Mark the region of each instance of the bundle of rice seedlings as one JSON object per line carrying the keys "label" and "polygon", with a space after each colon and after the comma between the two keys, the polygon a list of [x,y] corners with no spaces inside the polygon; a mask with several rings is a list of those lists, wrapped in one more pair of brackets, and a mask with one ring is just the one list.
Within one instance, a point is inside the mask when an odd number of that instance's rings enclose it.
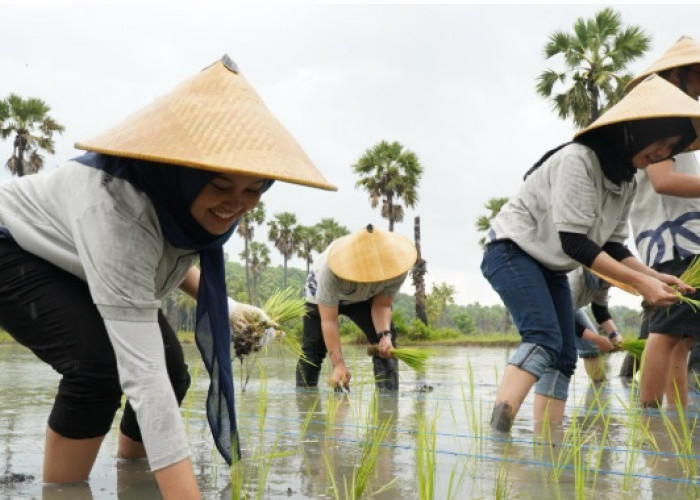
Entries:
{"label": "bundle of rice seedlings", "polygon": [[[390,348],[389,352],[391,356],[401,361],[414,370],[419,371],[424,371],[430,354],[425,349],[411,348]],[[379,345],[372,345],[367,348],[368,355],[379,355]]]}
{"label": "bundle of rice seedlings", "polygon": [[258,351],[273,339],[266,338],[266,333],[271,327],[274,331],[274,339],[280,339],[285,347],[296,356],[301,356],[301,347],[298,341],[291,335],[286,335],[286,328],[290,322],[300,319],[306,314],[305,299],[298,296],[296,291],[292,287],[285,290],[278,291],[271,295],[262,308],[270,319],[271,323],[259,321],[257,317],[246,315],[231,315],[229,319],[233,334],[233,343],[236,355],[241,360],[245,356]]}
{"label": "bundle of rice seedlings", "polygon": [[[300,319],[306,314],[305,299],[299,296],[292,287],[272,294],[262,308],[272,322],[260,321],[257,316],[249,315],[230,315],[229,319],[232,331],[232,341],[236,357],[240,360],[244,368],[241,373],[242,392],[244,391],[251,375],[253,367],[257,358],[256,354],[272,340],[277,339],[282,340],[282,345],[296,357],[305,359],[300,345],[293,335],[287,335],[285,329],[289,322]],[[272,331],[273,338],[269,338]]]}
{"label": "bundle of rice seedlings", "polygon": [[637,359],[641,359],[642,354],[646,343],[646,339],[635,339],[637,340],[624,341],[618,344],[615,344],[615,351],[625,351]]}

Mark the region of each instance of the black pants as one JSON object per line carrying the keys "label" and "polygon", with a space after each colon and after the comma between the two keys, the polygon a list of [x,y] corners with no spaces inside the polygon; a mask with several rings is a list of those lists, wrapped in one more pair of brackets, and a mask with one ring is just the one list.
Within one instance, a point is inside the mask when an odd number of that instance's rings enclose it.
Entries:
{"label": "black pants", "polygon": [[[303,319],[303,328],[302,349],[305,359],[298,362],[296,376],[296,386],[301,387],[316,386],[323,361],[326,355],[327,351],[321,328],[321,321],[318,306],[308,302],[306,306],[307,312]],[[344,315],[354,322],[362,331],[370,344],[378,344],[379,340],[375,330],[371,315],[371,299],[356,303],[339,305],[338,310],[339,315]],[[397,366],[396,359],[373,356],[375,377],[379,388],[398,389]],[[396,334],[395,327],[392,321],[390,327],[392,334],[392,343],[396,346]]]}
{"label": "black pants", "polygon": [[[23,250],[10,240],[0,239],[0,326],[9,332],[17,342],[31,349],[40,359],[53,367],[62,377],[48,422],[49,427],[61,436],[76,439],[97,437],[106,434],[121,403],[122,392],[119,382],[115,355],[107,334],[104,323],[91,297],[86,283],[73,275]],[[182,401],[190,384],[190,380],[182,349],[173,331],[160,310],[158,318],[164,345],[168,373],[178,402]],[[141,436],[134,411],[127,401],[120,427],[121,431],[130,438],[140,442]]]}

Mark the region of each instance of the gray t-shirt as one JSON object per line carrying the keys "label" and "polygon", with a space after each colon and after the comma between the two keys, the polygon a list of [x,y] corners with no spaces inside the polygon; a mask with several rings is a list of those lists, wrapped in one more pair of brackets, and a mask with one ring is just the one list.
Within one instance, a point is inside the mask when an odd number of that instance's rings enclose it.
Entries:
{"label": "gray t-shirt", "polygon": [[331,307],[343,304],[362,302],[380,294],[393,299],[398,292],[408,273],[406,273],[386,281],[367,283],[358,283],[342,279],[333,274],[327,263],[328,248],[316,258],[308,276],[305,289],[305,296],[307,301],[315,304],[319,304]]}
{"label": "gray t-shirt", "polygon": [[609,299],[609,288],[604,289],[600,288],[594,289],[586,283],[585,272],[584,267],[580,267],[567,274],[572,296],[573,304],[575,309],[583,308],[591,304],[595,304],[600,306],[607,307]]}
{"label": "gray t-shirt", "polygon": [[510,239],[544,266],[555,271],[570,271],[581,265],[563,252],[558,232],[567,232],[583,234],[600,246],[608,242],[624,243],[628,233],[627,221],[632,200],[636,191],[636,180],[618,186],[605,177],[596,156],[592,150],[585,146],[574,143],[566,146],[554,154],[529,176],[521,186],[517,194],[504,205],[499,213],[492,221],[488,240]]}
{"label": "gray t-shirt", "polygon": [[160,299],[179,285],[197,257],[193,252],[175,249],[164,240],[153,204],[148,197],[123,180],[106,176],[102,171],[72,161],[55,170],[11,180],[0,185],[0,226],[7,228],[20,247],[85,280],[89,287],[92,298],[103,318],[116,355],[122,388],[136,411],[151,468],[156,470],[179,461],[190,455],[178,406],[168,379],[161,335],[157,320]]}

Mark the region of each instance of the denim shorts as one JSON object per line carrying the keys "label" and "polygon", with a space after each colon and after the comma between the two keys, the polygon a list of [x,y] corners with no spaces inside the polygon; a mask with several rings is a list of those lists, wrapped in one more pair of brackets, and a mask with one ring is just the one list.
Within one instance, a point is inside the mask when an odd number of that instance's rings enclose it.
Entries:
{"label": "denim shorts", "polygon": [[573,376],[577,359],[574,328],[574,309],[566,271],[551,271],[540,264],[510,240],[498,240],[487,244],[481,266],[482,273],[499,295],[511,315],[524,343],[538,344],[552,354],[553,367],[567,377]]}
{"label": "denim shorts", "polygon": [[[602,354],[596,345],[580,337],[576,336],[575,339],[575,343],[579,358],[594,358]],[[582,308],[575,310],[575,322],[584,326],[584,327],[593,331],[593,332],[597,332],[596,328],[593,324],[585,310]]]}

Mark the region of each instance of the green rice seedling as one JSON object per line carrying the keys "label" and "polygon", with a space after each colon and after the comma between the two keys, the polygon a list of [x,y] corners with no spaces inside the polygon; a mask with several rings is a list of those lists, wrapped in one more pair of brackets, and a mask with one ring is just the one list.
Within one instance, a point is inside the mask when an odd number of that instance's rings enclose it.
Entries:
{"label": "green rice seedling", "polygon": [[677,385],[673,382],[676,394],[676,409],[678,417],[678,426],[674,425],[673,421],[669,418],[666,411],[660,409],[661,418],[675,451],[680,464],[688,478],[693,478],[697,477],[698,470],[697,463],[694,457],[693,442],[693,437],[697,421],[697,417],[691,422],[687,422],[686,415],[681,400]]}
{"label": "green rice seedling", "polygon": [[499,467],[499,471],[496,480],[496,484],[494,490],[494,500],[508,500],[511,496],[511,486],[508,479],[508,471],[505,462],[501,462]]}
{"label": "green rice seedling", "polygon": [[633,356],[637,360],[641,360],[642,354],[646,343],[646,339],[636,339],[634,340],[624,341],[619,343],[615,345],[615,351],[624,351],[628,353]]}
{"label": "green rice seedling", "polygon": [[[378,454],[381,444],[385,441],[393,426],[393,417],[389,417],[380,421],[378,412],[377,393],[375,392],[373,396],[369,411],[370,413],[369,419],[373,425],[368,426],[360,447],[360,456],[359,463],[353,476],[352,485],[352,490],[353,498],[361,498],[368,488],[372,476],[375,472]],[[389,483],[394,484],[396,478]]]}
{"label": "green rice seedling", "polygon": [[691,263],[686,269],[679,277],[680,280],[692,287],[696,288],[700,288],[700,259],[696,256]]}
{"label": "green rice seedling", "polygon": [[[265,423],[268,407],[268,390],[267,379],[264,368],[259,365],[260,378],[260,382],[258,400],[258,415],[259,432],[262,437],[265,427]],[[264,440],[260,439],[261,447]]]}
{"label": "green rice seedling", "polygon": [[418,427],[417,440],[417,455],[418,495],[420,500],[431,500],[434,498],[435,488],[436,445],[436,430],[438,415],[438,408],[436,407],[435,412],[430,422],[427,422],[425,416],[421,416]]}
{"label": "green rice seedling", "polygon": [[242,459],[235,462],[231,465],[229,477],[231,493],[231,498],[236,500],[248,498],[244,490],[244,486],[247,474],[247,461]]}
{"label": "green rice seedling", "polygon": [[242,363],[242,390],[244,391],[257,358],[257,354],[266,344],[266,332],[270,327],[275,329],[275,339],[282,339],[282,345],[295,356],[304,359],[299,342],[291,335],[287,335],[285,330],[289,323],[301,319],[306,313],[305,299],[299,296],[295,290],[291,287],[284,290],[275,292],[265,303],[262,308],[273,323],[262,322],[256,317],[249,315],[230,315],[229,320],[233,335],[232,339],[235,355]]}
{"label": "green rice seedling", "polygon": [[[410,368],[417,371],[424,371],[430,354],[426,349],[418,348],[390,348],[389,351],[390,355],[406,364]],[[367,355],[379,355],[379,345],[372,345],[367,348]]]}
{"label": "green rice seedling", "polygon": [[196,382],[198,378],[201,365],[201,360],[195,366],[192,373],[190,387],[187,393],[185,400],[184,409],[184,413],[183,417],[185,422],[186,433],[189,433],[189,424],[193,401],[195,391],[194,388]]}
{"label": "green rice seedling", "polygon": [[[471,363],[468,359],[467,364],[467,369],[469,384],[469,398],[470,400],[469,411],[465,414],[469,415],[472,431],[475,436],[480,436],[482,431],[481,409],[481,399],[479,399],[479,406],[480,404],[478,415],[475,406],[476,402],[474,374]],[[464,401],[464,389],[462,385],[461,389],[463,401]],[[478,440],[480,449],[483,444],[482,440]]]}
{"label": "green rice seedling", "polygon": [[320,401],[320,394],[317,394],[310,408],[306,412],[301,424],[300,431],[299,444],[301,445],[305,438],[308,431],[309,424],[315,413],[315,411]]}

